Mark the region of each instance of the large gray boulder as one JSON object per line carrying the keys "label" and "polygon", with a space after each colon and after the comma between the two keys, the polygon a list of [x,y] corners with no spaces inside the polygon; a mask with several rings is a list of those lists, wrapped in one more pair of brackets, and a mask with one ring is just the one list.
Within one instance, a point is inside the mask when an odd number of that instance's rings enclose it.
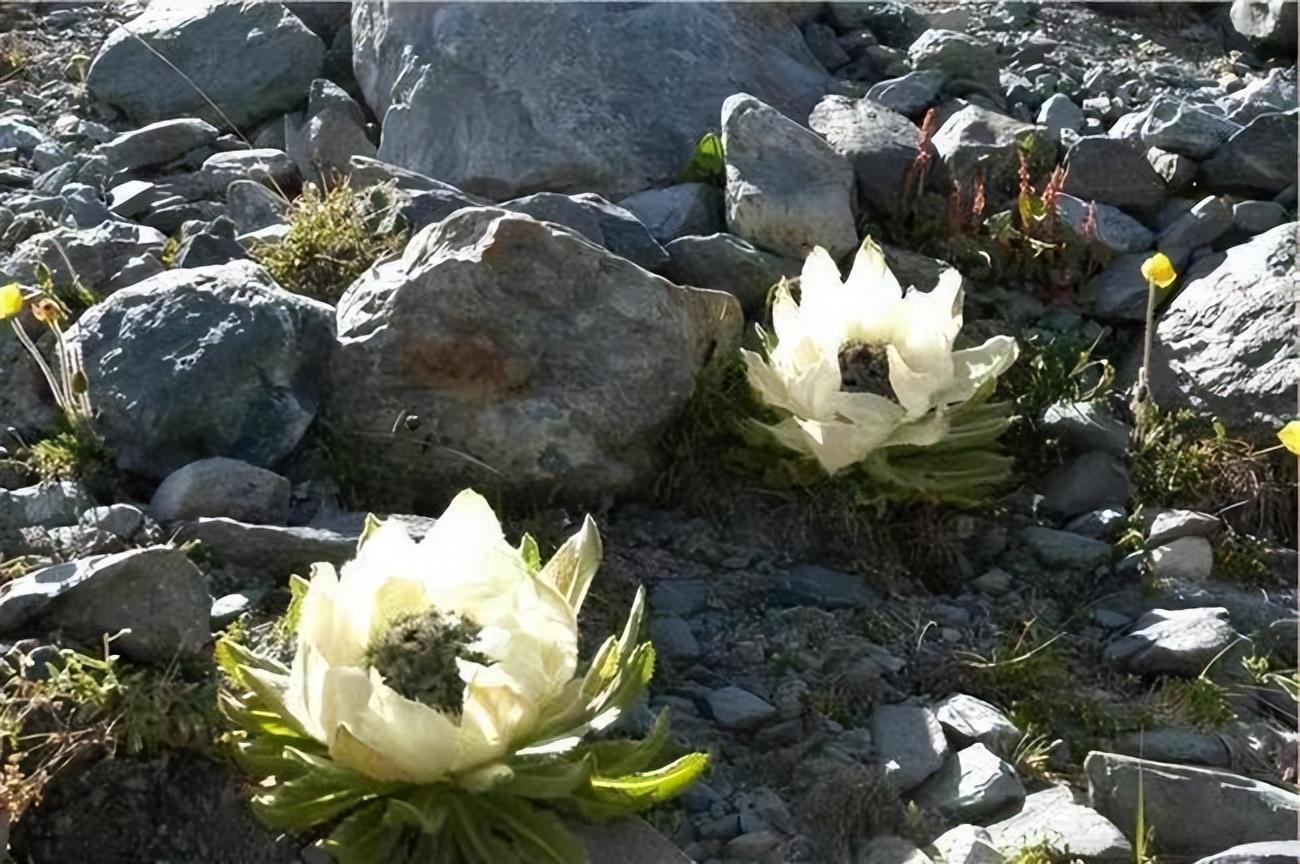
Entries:
{"label": "large gray boulder", "polygon": [[871,215],[883,220],[901,218],[908,204],[908,182],[917,178],[913,168],[919,154],[918,143],[919,129],[905,116],[867,98],[856,100],[834,95],[823,98],[809,117],[809,126],[826,139],[834,150],[849,160],[854,170],[860,202]]}
{"label": "large gray boulder", "polygon": [[756,315],[762,312],[772,289],[781,279],[798,277],[803,261],[760,251],[743,239],[727,233],[718,233],[706,236],[688,236],[679,238],[666,245],[670,260],[664,274],[678,284],[725,291],[736,297],[747,315]]}
{"label": "large gray boulder", "polygon": [[104,635],[120,634],[113,642],[114,652],[139,661],[167,663],[181,655],[196,655],[209,640],[208,620],[211,601],[202,575],[179,548],[157,546],[114,554],[95,556],[40,569],[0,586],[0,636],[27,627],[61,629],[90,644],[97,644]]}
{"label": "large gray boulder", "polygon": [[365,98],[383,126],[379,157],[426,173],[471,192],[500,200],[536,191],[596,192],[611,200],[675,181],[701,134],[715,128],[722,100],[739,91],[747,91],[794,117],[805,117],[829,85],[829,76],[815,60],[785,8],[757,4],[492,4],[356,3],[353,10],[354,68]]}
{"label": "large gray boulder", "polygon": [[[1063,190],[1084,200],[1094,200],[1142,215],[1152,215],[1167,196],[1166,184],[1151,166],[1143,152],[1122,140],[1100,136],[1088,136],[1080,139],[1071,146],[1066,156],[1067,173]],[[1141,251],[1142,247],[1136,250],[1126,249],[1121,251]]]}
{"label": "large gray boulder", "polygon": [[598,195],[587,193],[571,195],[543,192],[506,202],[499,205],[504,209],[528,215],[540,221],[552,222],[571,228],[587,239],[653,272],[659,272],[668,261],[668,254],[647,229],[631,212],[610,202]]}
{"label": "large gray boulder", "polygon": [[1297,286],[1295,280],[1297,222],[1277,227],[1219,255],[1208,256],[1193,264],[1184,278],[1184,288],[1163,310],[1156,329],[1151,374],[1153,392],[1158,403],[1166,407],[1185,405],[1217,416],[1233,434],[1248,436],[1259,442],[1273,439],[1275,432],[1295,411],[1295,383],[1300,377],[1300,361],[1295,344],[1294,319]]}
{"label": "large gray boulder", "polygon": [[1088,862],[1128,862],[1132,860],[1132,849],[1128,840],[1115,824],[1096,811],[1075,802],[1068,786],[1056,786],[1027,796],[1019,811],[1003,820],[986,826],[988,831],[998,849],[1020,849],[1045,843],[1055,849],[1068,850],[1071,856]]}
{"label": "large gray boulder", "polygon": [[950,752],[942,727],[934,712],[927,707],[909,704],[880,705],[873,712],[869,720],[871,736],[886,774],[901,792],[911,791],[941,768]]}
{"label": "large gray boulder", "polygon": [[232,123],[241,129],[293,108],[306,97],[309,85],[321,69],[326,49],[321,40],[279,2],[230,3],[219,0],[164,0],[147,5],[145,12],[113,31],[90,66],[86,86],[96,99],[123,112],[133,122],[142,124],[179,117],[196,117],[223,128]]}
{"label": "large gray boulder", "polygon": [[1237,843],[1295,839],[1300,797],[1296,793],[1236,774],[1218,770],[1149,761],[1111,753],[1095,752],[1089,754],[1084,763],[1092,806],[1133,837],[1141,783],[1146,823],[1157,828],[1161,851],[1170,855],[1211,855]]}
{"label": "large gray boulder", "polygon": [[730,96],[722,105],[722,137],[726,159],[726,217],[729,230],[763,250],[802,260],[815,246],[822,246],[836,259],[842,258],[857,246],[856,222],[853,211],[854,172],[848,161],[820,136],[747,93]]}
{"label": "large gray boulder", "polygon": [[291,494],[291,485],[288,479],[271,471],[237,460],[224,457],[214,457],[189,464],[170,474],[155,491],[149,506],[150,515],[161,524],[204,517],[224,517],[253,523],[282,524],[287,518]]}
{"label": "large gray boulder", "polygon": [[361,460],[356,479],[370,504],[391,510],[433,510],[463,486],[501,488],[521,500],[552,495],[588,500],[633,489],[654,473],[657,439],[684,407],[702,363],[713,350],[733,350],[741,313],[734,297],[718,292],[678,287],[593,244],[570,229],[497,208],[467,208],[415,234],[400,258],[375,265],[350,288],[338,305],[338,344],[331,370],[327,425]]}
{"label": "large gray boulder", "polygon": [[247,260],[222,265],[167,271],[118,292],[83,315],[69,335],[80,346],[93,404],[98,412],[97,425],[122,469],[159,479],[190,462],[213,456],[229,456],[263,467],[272,466],[295,448],[315,416],[323,385],[322,372],[332,345],[333,315],[330,306],[282,290],[263,268]]}
{"label": "large gray boulder", "polygon": [[1298,111],[1261,114],[1226,140],[1201,167],[1200,180],[1212,189],[1246,195],[1274,196],[1297,183],[1296,149]]}
{"label": "large gray boulder", "polygon": [[1201,673],[1216,657],[1241,639],[1230,623],[1227,609],[1219,606],[1195,609],[1173,610],[1153,609],[1141,618],[1130,633],[1109,644],[1105,652],[1106,658],[1132,674],[1163,674],[1193,677]]}

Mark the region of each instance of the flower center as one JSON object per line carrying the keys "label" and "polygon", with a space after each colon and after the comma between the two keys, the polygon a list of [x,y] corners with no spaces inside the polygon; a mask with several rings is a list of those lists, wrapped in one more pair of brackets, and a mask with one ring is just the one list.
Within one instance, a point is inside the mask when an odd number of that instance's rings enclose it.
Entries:
{"label": "flower center", "polygon": [[456,659],[487,664],[488,658],[467,648],[478,636],[478,627],[460,617],[432,608],[422,612],[399,617],[380,635],[373,639],[367,651],[367,663],[380,672],[387,684],[403,696],[449,713],[460,715],[464,684],[459,675]]}
{"label": "flower center", "polygon": [[894,395],[889,379],[889,369],[888,358],[884,346],[864,343],[846,346],[839,354],[839,360],[843,389],[847,391],[872,393],[893,399]]}

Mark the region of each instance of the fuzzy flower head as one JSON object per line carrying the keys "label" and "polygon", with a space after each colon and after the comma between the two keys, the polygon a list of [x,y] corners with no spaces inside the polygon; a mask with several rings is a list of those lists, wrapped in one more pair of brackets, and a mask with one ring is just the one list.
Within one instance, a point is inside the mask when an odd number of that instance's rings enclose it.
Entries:
{"label": "fuzzy flower head", "polygon": [[1145,260],[1141,267],[1141,273],[1148,282],[1162,289],[1170,286],[1177,279],[1177,274],[1171,260],[1164,253],[1156,253]]}
{"label": "fuzzy flower head", "polygon": [[283,700],[289,714],[341,764],[376,780],[429,783],[455,776],[490,775],[493,767],[531,739],[568,692],[578,667],[577,618],[600,557],[600,539],[590,518],[545,567],[534,568],[523,553],[507,544],[495,515],[482,497],[468,490],[458,495],[425,538],[416,543],[397,522],[384,522],[366,538],[356,558],[336,573],[331,565],[317,565],[301,607],[297,649]]}
{"label": "fuzzy flower head", "polygon": [[751,384],[767,404],[791,415],[770,429],[782,443],[812,455],[832,474],[860,461],[877,448],[902,445],[925,446],[938,442],[946,434],[945,410],[969,399],[985,384],[996,378],[1017,358],[1016,340],[998,335],[976,348],[953,350],[962,322],[961,276],[954,270],[946,270],[932,291],[903,290],[885,262],[882,250],[868,238],[858,250],[846,281],[827,251],[818,246],[806,260],[799,282],[799,301],[784,284],[777,291],[772,312],[774,339],[766,358],[749,351],[742,352]]}

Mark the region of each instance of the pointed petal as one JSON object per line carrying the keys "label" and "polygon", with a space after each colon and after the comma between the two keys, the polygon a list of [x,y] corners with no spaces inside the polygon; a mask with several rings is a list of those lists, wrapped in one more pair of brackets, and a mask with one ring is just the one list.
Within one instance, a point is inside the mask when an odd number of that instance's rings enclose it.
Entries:
{"label": "pointed petal", "polygon": [[928,411],[935,403],[937,394],[952,381],[951,356],[945,349],[938,356],[947,361],[947,366],[934,362],[937,358],[926,358],[933,362],[931,370],[913,368],[896,346],[890,345],[886,348],[889,365],[889,378],[891,387],[900,404],[904,407],[909,415],[918,416]]}
{"label": "pointed petal", "polygon": [[569,603],[575,616],[579,613],[602,557],[602,542],[594,520],[588,515],[579,531],[566,540],[542,569],[538,578],[554,587]]}
{"label": "pointed petal", "polygon": [[939,395],[940,402],[950,404],[967,400],[986,382],[999,376],[1017,360],[1019,349],[1016,340],[1009,336],[994,336],[978,347],[953,352],[954,376],[952,382]]}

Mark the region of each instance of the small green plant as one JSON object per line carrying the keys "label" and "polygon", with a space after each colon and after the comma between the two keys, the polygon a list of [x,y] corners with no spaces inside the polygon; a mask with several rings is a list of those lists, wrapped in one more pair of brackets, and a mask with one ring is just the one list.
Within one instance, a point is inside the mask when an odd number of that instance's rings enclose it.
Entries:
{"label": "small green plant", "polygon": [[289,230],[278,242],[258,244],[252,251],[253,256],[268,269],[279,284],[288,290],[332,304],[337,302],[349,285],[379,259],[399,249],[407,239],[404,231],[379,232],[367,198],[356,193],[347,182],[340,182],[323,191],[314,184],[306,184],[301,194],[292,204],[289,214]]}
{"label": "small green plant", "polygon": [[1079,860],[1053,846],[1047,842],[1042,842],[1031,846],[1023,847],[1006,856],[1006,864],[1076,864]]}
{"label": "small green plant", "polygon": [[1263,559],[1264,545],[1258,541],[1229,529],[1214,543],[1213,571],[1216,579],[1233,582],[1250,587],[1276,587],[1280,581],[1278,575]]}
{"label": "small green plant", "polygon": [[1017,745],[1010,760],[1020,774],[1046,782],[1053,782],[1060,778],[1050,765],[1054,754],[1063,743],[1061,739],[1035,733],[1031,730],[1025,734]]}
{"label": "small green plant", "polygon": [[696,145],[689,162],[681,175],[682,181],[704,183],[717,186],[725,186],[725,160],[722,139],[717,133],[709,132],[702,136]]}
{"label": "small green plant", "polygon": [[72,480],[81,482],[89,488],[99,488],[109,477],[112,465],[112,456],[102,438],[87,424],[72,425],[64,422],[61,430],[25,449],[22,454],[32,469],[42,481]]}
{"label": "small green plant", "polygon": [[1185,679],[1167,679],[1158,691],[1158,702],[1164,712],[1195,728],[1210,731],[1220,729],[1236,719],[1236,714],[1230,705],[1228,689],[1203,674],[1195,678]]}

